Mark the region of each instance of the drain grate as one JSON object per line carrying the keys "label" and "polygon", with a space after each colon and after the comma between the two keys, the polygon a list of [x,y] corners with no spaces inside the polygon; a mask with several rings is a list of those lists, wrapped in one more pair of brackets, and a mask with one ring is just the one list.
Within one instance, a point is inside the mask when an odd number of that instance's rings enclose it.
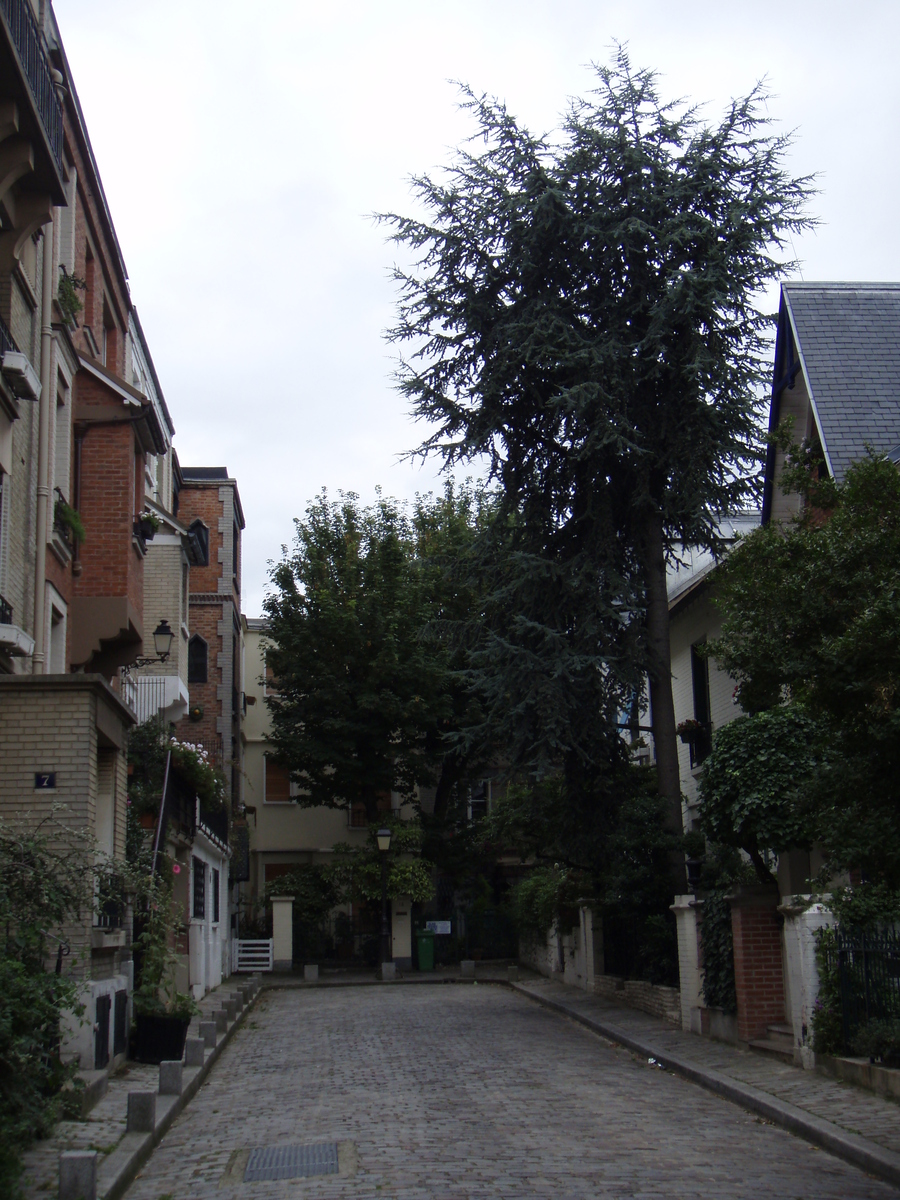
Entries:
{"label": "drain grate", "polygon": [[339,1173],[338,1148],[337,1143],[315,1143],[317,1144],[264,1147],[253,1149],[250,1153],[243,1178],[245,1182],[289,1179]]}

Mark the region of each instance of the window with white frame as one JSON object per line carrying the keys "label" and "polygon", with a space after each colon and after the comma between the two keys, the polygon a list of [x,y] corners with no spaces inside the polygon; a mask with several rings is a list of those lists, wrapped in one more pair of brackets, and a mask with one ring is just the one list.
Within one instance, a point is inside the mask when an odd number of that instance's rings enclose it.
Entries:
{"label": "window with white frame", "polygon": [[53,413],[53,459],[54,485],[68,502],[69,498],[71,446],[71,421],[70,390],[63,376],[59,374],[57,378],[56,403]]}
{"label": "window with white frame", "polygon": [[67,606],[63,599],[52,584],[47,584],[48,596],[47,600],[48,614],[47,628],[49,632],[48,656],[47,669],[49,674],[66,674]]}

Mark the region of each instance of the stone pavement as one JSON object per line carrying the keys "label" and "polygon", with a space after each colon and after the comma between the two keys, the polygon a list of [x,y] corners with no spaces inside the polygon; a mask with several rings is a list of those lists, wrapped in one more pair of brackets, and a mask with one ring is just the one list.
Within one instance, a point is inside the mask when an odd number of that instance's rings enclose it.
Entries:
{"label": "stone pavement", "polygon": [[[488,985],[384,986],[267,990],[233,1038],[193,1101],[175,1122],[127,1193],[128,1200],[235,1200],[253,1197],[314,1197],[318,1200],[424,1200],[622,1197],[675,1197],[729,1200],[785,1197],[789,1200],[868,1200],[898,1195],[890,1186],[678,1076],[554,1014],[511,989]],[[340,1173],[290,1181],[242,1183],[244,1165],[253,1147],[339,1143]],[[548,1001],[557,985],[532,983]]]}
{"label": "stone pavement", "polygon": [[[864,1139],[885,1151],[885,1162],[893,1161],[900,1180],[900,1105],[897,1101],[828,1077],[817,1071],[806,1071],[776,1059],[734,1046],[684,1032],[661,1020],[575,988],[541,978],[531,978],[516,985],[519,990],[589,1024],[618,1043],[670,1063],[699,1082],[706,1075],[707,1084],[731,1080],[737,1087],[732,1097],[744,1090],[746,1102],[756,1091],[774,1099],[783,1112],[771,1111],[776,1120],[795,1109],[811,1118],[809,1134],[813,1134],[821,1121],[836,1127],[834,1135]],[[714,1087],[721,1094],[728,1094],[724,1088]],[[812,1138],[827,1146],[827,1139]]]}
{"label": "stone pavement", "polygon": [[[57,1124],[52,1137],[35,1143],[24,1156],[25,1166],[21,1183],[23,1200],[41,1200],[57,1194],[59,1173],[59,1154],[65,1150],[97,1150],[101,1156],[100,1165],[120,1146],[126,1133],[127,1095],[130,1091],[156,1091],[159,1080],[159,1067],[130,1062],[110,1078],[106,1093],[84,1120],[63,1121]],[[209,1017],[225,997],[232,994],[238,983],[246,982],[247,976],[233,976],[199,1002],[200,1015],[194,1018],[188,1031],[188,1037],[198,1036],[198,1023]]]}

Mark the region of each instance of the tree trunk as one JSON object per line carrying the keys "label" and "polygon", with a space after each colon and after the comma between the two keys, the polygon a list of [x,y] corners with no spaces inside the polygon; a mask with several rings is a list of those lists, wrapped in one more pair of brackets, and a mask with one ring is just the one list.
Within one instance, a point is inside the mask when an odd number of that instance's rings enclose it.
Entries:
{"label": "tree trunk", "polygon": [[[683,833],[682,801],[671,671],[671,660],[665,552],[660,514],[652,513],[646,520],[643,543],[644,549],[644,568],[647,594],[646,623],[650,661],[649,691],[659,793],[666,803],[669,828],[678,835]],[[687,887],[683,855],[673,856],[677,887],[682,891]]]}

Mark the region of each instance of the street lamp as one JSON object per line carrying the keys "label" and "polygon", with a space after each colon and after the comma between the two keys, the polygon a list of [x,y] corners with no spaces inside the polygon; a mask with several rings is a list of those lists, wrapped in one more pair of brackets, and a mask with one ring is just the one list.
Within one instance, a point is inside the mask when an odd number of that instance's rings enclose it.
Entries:
{"label": "street lamp", "polygon": [[134,665],[141,667],[159,663],[164,663],[168,660],[175,634],[164,617],[153,632],[154,646],[156,652],[155,656],[137,656]]}
{"label": "street lamp", "polygon": [[388,914],[387,879],[388,853],[390,848],[392,833],[390,828],[383,827],[377,831],[376,838],[381,860],[382,906],[382,953],[381,960],[383,964],[390,963],[392,959],[390,926]]}

